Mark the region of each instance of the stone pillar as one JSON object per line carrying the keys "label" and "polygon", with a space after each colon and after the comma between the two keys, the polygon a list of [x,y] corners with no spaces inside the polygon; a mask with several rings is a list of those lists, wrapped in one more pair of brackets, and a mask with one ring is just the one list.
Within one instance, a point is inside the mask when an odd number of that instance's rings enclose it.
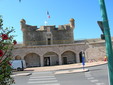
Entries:
{"label": "stone pillar", "polygon": [[21,54],[19,55],[22,60],[26,60],[24,59],[25,57],[25,55],[23,54]]}
{"label": "stone pillar", "polygon": [[59,65],[62,65],[62,58],[60,54],[59,57]]}
{"label": "stone pillar", "polygon": [[22,61],[23,59],[24,61],[24,57],[20,57]]}
{"label": "stone pillar", "polygon": [[88,62],[88,53],[89,52],[85,51],[85,62]]}
{"label": "stone pillar", "polygon": [[79,53],[76,53],[76,62],[79,63],[80,63],[80,60]]}
{"label": "stone pillar", "polygon": [[44,65],[44,60],[43,56],[40,56],[40,62],[42,68]]}

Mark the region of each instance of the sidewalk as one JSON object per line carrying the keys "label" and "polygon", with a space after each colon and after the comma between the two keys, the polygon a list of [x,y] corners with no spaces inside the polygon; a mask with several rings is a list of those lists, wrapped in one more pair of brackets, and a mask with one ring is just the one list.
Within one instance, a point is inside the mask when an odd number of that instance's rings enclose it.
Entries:
{"label": "sidewalk", "polygon": [[[82,64],[80,63],[76,63],[78,64],[73,64],[63,65],[53,66],[39,67],[30,68],[26,68],[25,71],[33,70],[34,71],[40,71],[38,72],[43,71],[56,71],[66,69],[78,68],[82,68]],[[106,64],[108,62],[103,61],[99,61],[97,62],[85,63],[85,67],[87,67],[99,65]]]}
{"label": "sidewalk", "polygon": [[[24,72],[23,70],[22,74],[21,72],[17,73],[18,74],[11,75],[12,77],[17,76],[24,76],[33,74],[28,71],[31,71],[41,72],[44,71],[42,72],[47,71],[54,71],[54,74],[62,74],[69,73],[73,73],[77,72],[75,73],[80,72],[86,72],[90,70],[86,68],[83,70],[82,68],[82,64],[80,63],[76,63],[78,64],[72,64],[64,65],[52,66],[40,67],[26,68]],[[85,63],[85,67],[95,66],[100,65],[106,64],[108,62],[103,61],[99,61],[97,62]]]}

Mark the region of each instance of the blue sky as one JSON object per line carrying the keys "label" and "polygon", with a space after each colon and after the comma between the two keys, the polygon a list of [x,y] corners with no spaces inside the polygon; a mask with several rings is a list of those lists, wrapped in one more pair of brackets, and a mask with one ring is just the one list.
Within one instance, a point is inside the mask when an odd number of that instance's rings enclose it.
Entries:
{"label": "blue sky", "polygon": [[[48,25],[56,25],[57,28],[58,26],[59,25],[68,24],[70,18],[74,18],[75,20],[74,38],[75,40],[86,39],[96,38],[100,38],[100,34],[102,33],[97,23],[97,21],[102,20],[99,3],[99,0],[21,0],[21,2],[20,4],[18,0],[0,0],[0,15],[4,16],[3,17],[4,23],[4,27],[14,27],[16,32],[13,34],[18,36],[14,38],[19,42],[21,42],[23,41],[22,32],[20,26],[20,21],[23,17],[25,19],[27,24],[37,26],[39,27],[46,24],[44,24],[45,20],[49,21],[48,22]],[[111,36],[113,36],[113,0],[105,0],[106,4],[107,11],[108,15],[109,23],[110,28]],[[50,19],[47,19],[47,15],[46,13],[48,10],[51,17]]]}

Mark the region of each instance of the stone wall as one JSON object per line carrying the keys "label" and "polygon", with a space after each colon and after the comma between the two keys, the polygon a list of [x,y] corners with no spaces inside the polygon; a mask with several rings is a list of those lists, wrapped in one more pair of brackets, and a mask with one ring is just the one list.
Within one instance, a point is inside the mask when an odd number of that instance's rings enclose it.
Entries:
{"label": "stone wall", "polygon": [[70,24],[59,26],[57,29],[54,25],[52,26],[41,26],[40,28],[36,28],[38,27],[36,26],[27,25],[25,20],[23,18],[21,21],[21,28],[23,32],[23,44],[26,46],[41,45],[48,45],[48,42],[50,42],[50,44],[69,44],[74,43],[73,31],[74,27],[74,19],[71,19]]}
{"label": "stone wall", "polygon": [[34,46],[15,46],[15,50],[14,48],[13,52],[14,60],[16,56],[20,56],[22,58],[20,59],[25,59],[25,55],[26,56],[32,53],[37,54],[35,55],[39,56],[39,58],[37,62],[39,62],[38,65],[40,64],[40,66],[44,66],[45,63],[44,62],[45,57],[50,57],[50,65],[58,65],[65,64],[63,59],[65,59],[62,57],[67,57],[67,64],[74,63],[80,63],[80,52],[83,51],[85,52],[85,56],[86,62],[93,62],[102,61],[104,59],[105,53],[105,48],[104,46],[96,47],[97,44],[89,44],[91,45],[83,44],[61,44],[59,45],[50,45]]}
{"label": "stone wall", "polygon": [[53,54],[58,55],[59,64],[62,64],[62,60],[63,62],[62,58],[62,54],[65,52],[72,52],[76,55],[78,56],[75,56],[76,60],[76,62],[79,62],[79,53],[78,55],[79,51],[82,51],[79,49],[83,48],[84,50],[88,47],[83,47],[85,46],[81,44],[81,45],[72,44],[69,44],[65,45],[52,45],[38,46],[21,46],[17,47],[19,46],[15,47],[15,49],[13,51],[14,60],[16,56],[20,56],[22,60],[23,59],[24,59],[26,55],[31,54],[29,53],[34,53],[40,56],[40,62],[42,67],[44,64],[44,55],[48,53],[55,53]]}
{"label": "stone wall", "polygon": [[87,60],[85,61],[90,62],[94,62],[97,61],[95,62],[99,61],[103,61],[104,60],[104,56],[106,56],[105,47],[97,47],[93,48],[90,48],[86,49],[86,56]]}

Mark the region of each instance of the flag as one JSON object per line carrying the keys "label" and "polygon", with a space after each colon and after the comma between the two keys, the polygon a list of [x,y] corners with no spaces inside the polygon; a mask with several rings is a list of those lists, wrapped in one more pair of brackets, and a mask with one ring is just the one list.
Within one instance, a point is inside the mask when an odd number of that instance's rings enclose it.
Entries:
{"label": "flag", "polygon": [[50,15],[48,11],[47,10],[47,15],[49,19],[50,17]]}
{"label": "flag", "polygon": [[21,0],[18,1],[21,2]]}

